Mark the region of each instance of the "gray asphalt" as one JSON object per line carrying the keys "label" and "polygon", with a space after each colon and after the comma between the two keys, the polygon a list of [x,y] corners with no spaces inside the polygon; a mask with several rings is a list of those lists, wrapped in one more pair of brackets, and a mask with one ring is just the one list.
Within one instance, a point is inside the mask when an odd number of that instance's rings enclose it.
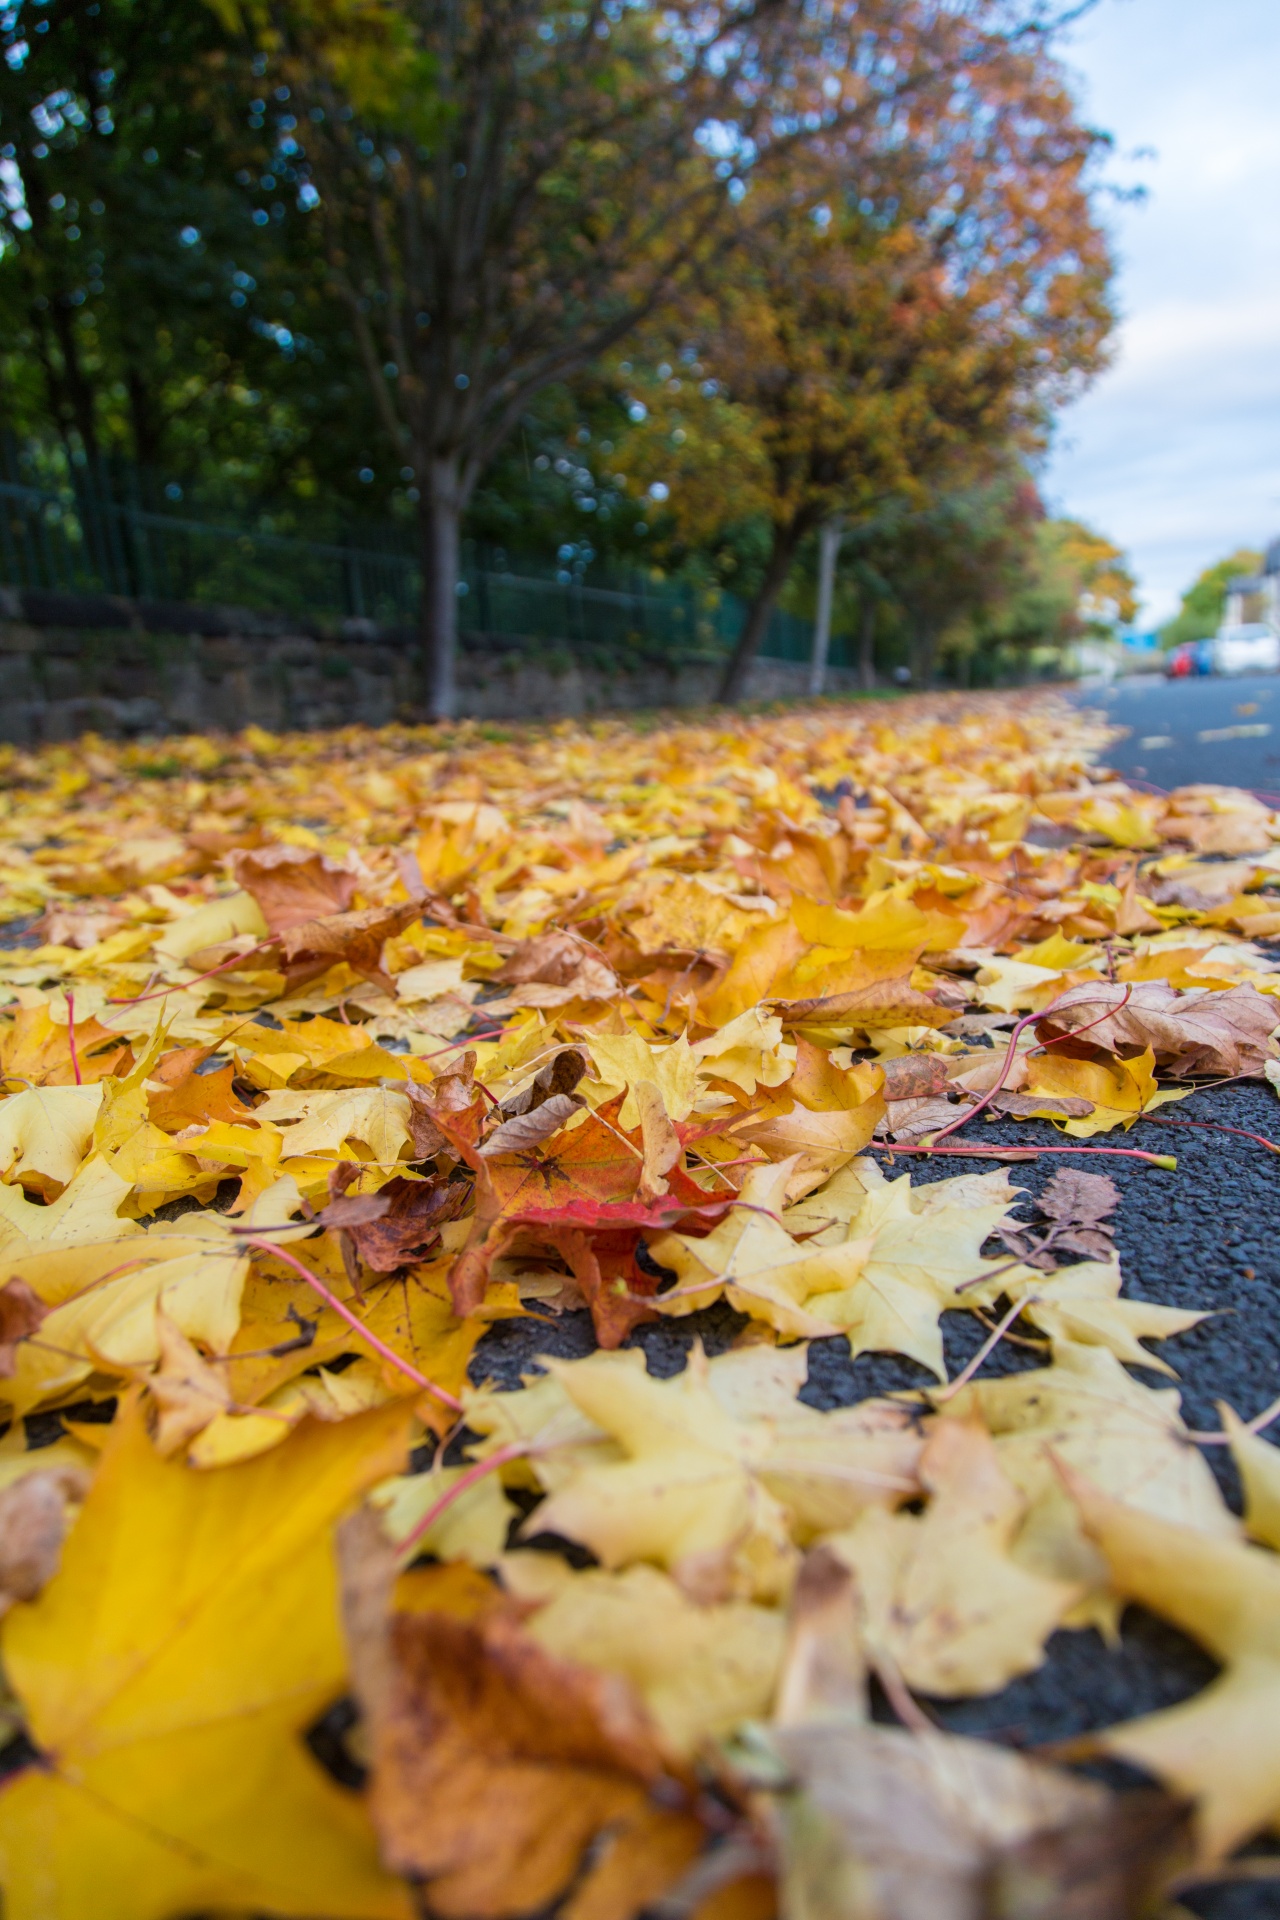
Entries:
{"label": "gray asphalt", "polygon": [[[1009,1167],[1011,1181],[1035,1194],[1059,1167],[1107,1173],[1122,1191],[1116,1235],[1129,1296],[1210,1311],[1211,1317],[1159,1349],[1178,1372],[1185,1419],[1196,1429],[1218,1429],[1217,1402],[1223,1398],[1247,1419],[1280,1394],[1280,1196],[1275,1159],[1265,1148],[1233,1134],[1167,1123],[1154,1117],[1111,1141],[1178,1156],[1176,1173],[1117,1158],[1057,1156]],[[1042,1668],[988,1699],[926,1702],[938,1720],[958,1731],[986,1735],[1024,1748],[1059,1741],[1189,1698],[1214,1678],[1215,1665],[1192,1641],[1139,1608],[1125,1614],[1121,1646],[1110,1650],[1094,1631],[1057,1633]],[[888,1355],[851,1358],[845,1338],[812,1341],[804,1399],[817,1407],[848,1405],[874,1394],[929,1385],[932,1378],[911,1361]],[[472,1377],[514,1388],[540,1352],[579,1358],[595,1348],[588,1315],[572,1312],[549,1324],[520,1320],[499,1322],[483,1337],[473,1358]],[[678,1373],[695,1336],[713,1353],[724,1350],[747,1321],[723,1305],[684,1319],[636,1329],[631,1343],[644,1348],[651,1373]],[[1280,1139],[1280,1102],[1269,1086],[1248,1084],[1200,1091],[1178,1108],[1178,1120],[1211,1121]],[[1280,1888],[1240,1883],[1190,1891],[1181,1900],[1201,1920],[1278,1920]],[[974,1316],[954,1312],[942,1318],[948,1371],[953,1375],[974,1355],[986,1334]],[[982,1144],[1062,1144],[1045,1123],[1004,1121],[982,1127]],[[892,1171],[926,1182],[991,1167],[990,1161],[966,1161],[900,1157]],[[994,1351],[983,1372],[1002,1375],[1040,1364],[1038,1358],[1006,1343]],[[1241,1509],[1237,1477],[1225,1448],[1208,1448],[1206,1454],[1233,1509]],[[1102,1771],[1118,1785],[1138,1777],[1119,1768]],[[1169,1386],[1168,1379],[1152,1372],[1138,1375],[1151,1387]],[[881,1700],[877,1717],[892,1718]]]}
{"label": "gray asphalt", "polygon": [[[1218,1428],[1217,1401],[1226,1400],[1247,1419],[1280,1394],[1280,1196],[1275,1159],[1265,1148],[1233,1134],[1152,1119],[1115,1140],[1178,1156],[1176,1173],[1121,1160],[1060,1156],[1010,1167],[1011,1179],[1034,1193],[1063,1165],[1109,1174],[1123,1192],[1116,1235],[1130,1296],[1211,1311],[1213,1316],[1160,1350],[1178,1370],[1185,1418],[1195,1429]],[[949,1727],[1029,1747],[1069,1738],[1189,1698],[1214,1678],[1215,1665],[1197,1645],[1140,1608],[1127,1610],[1120,1647],[1110,1650],[1094,1631],[1057,1633],[1043,1668],[990,1698],[927,1705]],[[1073,697],[1131,731],[1105,755],[1115,770],[1161,788],[1206,781],[1280,794],[1280,675],[1168,682],[1157,677],[1075,690]],[[845,1339],[813,1341],[804,1398],[819,1408],[851,1404],[869,1395],[929,1384],[921,1368],[893,1356],[850,1357]],[[514,1387],[540,1351],[580,1356],[594,1347],[588,1316],[571,1313],[550,1326],[515,1320],[496,1324],[478,1346],[472,1373]],[[681,1321],[637,1329],[632,1342],[644,1348],[652,1373],[678,1372],[695,1336],[712,1352],[725,1349],[746,1321],[723,1306]],[[1280,1139],[1280,1102],[1268,1086],[1244,1085],[1199,1091],[1178,1111],[1177,1120],[1209,1121]],[[1202,1920],[1278,1920],[1280,1889],[1241,1883],[1187,1892],[1182,1904]],[[948,1369],[954,1375],[976,1351],[985,1333],[972,1316],[950,1313],[943,1320]],[[1044,1124],[1006,1121],[983,1128],[983,1142],[1043,1145],[1052,1137]],[[911,1157],[896,1164],[921,1183],[991,1164]],[[1205,1450],[1231,1507],[1240,1510],[1240,1489],[1225,1448]],[[991,1356],[986,1371],[1000,1375],[1038,1363],[1023,1350],[1004,1345]],[[1154,1372],[1140,1375],[1151,1387],[1169,1384]]]}
{"label": "gray asphalt", "polygon": [[1229,784],[1280,796],[1280,675],[1255,675],[1236,678],[1212,677],[1169,681],[1160,676],[1133,677],[1108,686],[1083,686],[1072,697],[1130,730],[1128,737],[1108,749],[1105,759],[1118,771],[1164,789],[1201,782]]}

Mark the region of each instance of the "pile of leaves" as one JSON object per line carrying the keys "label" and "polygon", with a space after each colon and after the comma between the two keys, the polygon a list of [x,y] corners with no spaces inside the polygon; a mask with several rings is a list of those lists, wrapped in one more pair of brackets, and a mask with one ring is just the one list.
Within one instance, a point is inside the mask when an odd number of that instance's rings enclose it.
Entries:
{"label": "pile of leaves", "polygon": [[[816,711],[662,727],[413,730],[10,751],[0,768],[0,1401],[0,1634],[5,1682],[0,1868],[9,1920],[173,1920],[196,1913],[624,1920],[648,1907],[701,1920],[852,1919],[1143,1914],[1280,1817],[1272,1712],[1280,1690],[1280,1452],[1228,1409],[1221,1434],[1189,1432],[1173,1385],[1153,1390],[1126,1369],[1173,1370],[1155,1349],[1202,1315],[1125,1297],[1108,1154],[1177,1164],[1124,1141],[1134,1122],[1214,1081],[1280,1076],[1280,818],[1249,794],[1212,786],[1139,794],[1097,769],[1106,729],[1051,698]],[[927,1702],[990,1693],[1039,1666],[1057,1629],[1117,1628],[1132,1599],[1200,1641],[1223,1670],[1206,1692],[1050,1760],[938,1731]],[[820,1412],[803,1398],[812,1342],[917,1362],[922,1387]],[[545,1358],[513,1389],[491,1379],[484,1335],[501,1320],[552,1328],[570,1313],[594,1332],[583,1358]],[[987,1335],[963,1374],[947,1380],[941,1316],[977,1315]],[[654,1375],[634,1331],[662,1321],[685,1336],[683,1371]],[[1199,1444],[1230,1443],[1247,1493],[1243,1520],[1226,1506]],[[1118,1756],[1160,1785],[1120,1792],[1062,1761]],[[1010,1164],[1065,1153],[1031,1216]],[[983,1135],[993,1115],[1032,1121],[1034,1145],[1011,1149]],[[995,1378],[982,1365],[1000,1339],[1022,1341],[1028,1364]],[[951,1156],[955,1173],[913,1184],[914,1155]]]}

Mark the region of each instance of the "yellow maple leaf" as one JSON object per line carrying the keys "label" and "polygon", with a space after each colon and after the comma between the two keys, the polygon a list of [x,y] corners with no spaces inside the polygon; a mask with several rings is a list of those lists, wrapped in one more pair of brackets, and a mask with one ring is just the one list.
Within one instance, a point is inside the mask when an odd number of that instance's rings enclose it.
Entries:
{"label": "yellow maple leaf", "polygon": [[121,1217],[119,1211],[131,1192],[130,1183],[113,1169],[101,1155],[92,1154],[56,1199],[44,1207],[27,1201],[18,1187],[0,1185],[0,1245],[7,1255],[28,1247],[70,1246],[124,1237],[142,1231],[138,1223]]}
{"label": "yellow maple leaf", "polygon": [[[1188,1440],[1174,1389],[1151,1390],[1132,1379],[1112,1353],[1101,1347],[1055,1341],[1052,1365],[1002,1379],[970,1383],[943,1410],[948,1416],[976,1409],[994,1436],[1002,1469],[1028,1500],[1027,1515],[1015,1544],[1015,1558],[1031,1570],[1098,1589],[1105,1587],[1105,1566],[1081,1531],[1074,1507],[1053,1465],[1059,1460],[1129,1506],[1194,1528],[1207,1539],[1237,1538],[1240,1525],[1226,1507],[1209,1466]],[[1114,1610],[1102,1599],[1076,1617],[1110,1626]]]}
{"label": "yellow maple leaf", "polygon": [[538,1604],[527,1625],[532,1637],[550,1653],[624,1676],[635,1686],[671,1752],[691,1759],[706,1740],[726,1736],[745,1720],[765,1714],[770,1704],[784,1639],[784,1622],[778,1611],[741,1600],[698,1606],[669,1577],[650,1566],[638,1565],[616,1574],[597,1568],[575,1573],[564,1561],[543,1553],[515,1552],[501,1559],[502,1584],[520,1600]]}
{"label": "yellow maple leaf", "polygon": [[1062,1131],[1082,1139],[1118,1126],[1130,1128],[1141,1115],[1168,1102],[1185,1098],[1190,1088],[1159,1090],[1154,1081],[1154,1053],[1151,1048],[1127,1060],[1113,1055],[1106,1062],[1070,1058],[1050,1050],[1027,1060],[1027,1092],[1085,1098],[1093,1103],[1094,1112],[1084,1117],[1054,1121]]}
{"label": "yellow maple leaf", "polygon": [[862,1635],[871,1658],[887,1656],[909,1687],[944,1696],[991,1693],[1042,1662],[1045,1640],[1081,1594],[1078,1586],[1028,1570],[1009,1556],[1027,1501],[1002,1470],[997,1450],[980,1420],[946,1420],[934,1429],[917,1468],[930,1502],[921,1516],[870,1509],[852,1529],[828,1536],[827,1544],[855,1572],[862,1611]]}
{"label": "yellow maple leaf", "polygon": [[352,1920],[408,1920],[413,1908],[403,1885],[381,1872],[361,1800],[330,1780],[303,1742],[308,1725],[342,1691],[346,1664],[339,1630],[331,1526],[362,1491],[403,1459],[407,1414],[394,1406],[339,1428],[307,1426],[265,1459],[205,1476],[157,1456],[135,1402],[113,1430],[57,1576],[34,1603],[14,1608],[2,1627],[6,1668],[43,1761],[8,1782],[0,1803],[0,1875],[11,1920],[170,1920],[177,1913],[216,1908]]}
{"label": "yellow maple leaf", "polygon": [[1112,1582],[1122,1596],[1148,1607],[1200,1642],[1224,1669],[1217,1679],[1189,1701],[1106,1730],[1095,1738],[1098,1746],[1156,1775],[1195,1800],[1200,1854],[1207,1861],[1217,1860],[1255,1832],[1280,1822],[1280,1739],[1273,1713],[1280,1714],[1280,1563],[1272,1553],[1232,1538],[1215,1538],[1102,1493],[1082,1475],[1071,1475],[1069,1484],[1090,1539],[1102,1553]]}
{"label": "yellow maple leaf", "polygon": [[849,1338],[852,1352],[895,1351],[914,1359],[941,1378],[945,1377],[939,1315],[946,1309],[969,1306],[968,1286],[999,1262],[982,1258],[981,1245],[1008,1216],[1016,1195],[1002,1170],[983,1175],[965,1175],[912,1189],[909,1177],[887,1182],[876,1165],[858,1162],[784,1214],[784,1224],[793,1231],[810,1231],[810,1243],[828,1246],[870,1238],[872,1247],[857,1278],[849,1288],[823,1296],[822,1313]]}
{"label": "yellow maple leaf", "polygon": [[103,1092],[100,1084],[32,1087],[13,1094],[0,1105],[0,1175],[48,1199],[53,1199],[71,1182],[91,1148]]}
{"label": "yellow maple leaf", "polygon": [[340,1090],[280,1091],[269,1093],[255,1112],[255,1120],[283,1128],[282,1158],[289,1159],[320,1155],[339,1156],[349,1140],[363,1143],[378,1163],[393,1163],[410,1137],[408,1096],[392,1087],[374,1086]]}
{"label": "yellow maple leaf", "polygon": [[723,1295],[736,1308],[794,1337],[820,1336],[843,1330],[824,1310],[824,1296],[848,1289],[866,1264],[874,1242],[869,1235],[835,1247],[809,1247],[793,1238],[781,1222],[788,1182],[797,1162],[790,1158],[775,1165],[748,1170],[737,1202],[705,1238],[668,1233],[652,1236],[649,1244],[655,1261],[676,1271],[680,1297],[656,1296],[655,1305],[663,1312],[679,1317],[706,1307]]}

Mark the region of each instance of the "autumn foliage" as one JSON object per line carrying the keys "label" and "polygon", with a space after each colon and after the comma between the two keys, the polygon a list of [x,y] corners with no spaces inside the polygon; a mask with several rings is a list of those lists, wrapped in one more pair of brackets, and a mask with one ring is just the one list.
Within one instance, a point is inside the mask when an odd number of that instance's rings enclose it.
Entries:
{"label": "autumn foliage", "polygon": [[[1140,794],[1099,769],[1106,729],[1048,696],[630,728],[608,722],[495,736],[478,727],[50,749],[4,761],[0,1066],[0,1582],[8,1772],[0,1792],[0,1866],[10,1920],[174,1920],[200,1912],[309,1917],[624,1920],[661,1898],[705,1920],[970,1914],[1134,1915],[1280,1818],[1272,1711],[1280,1692],[1280,1470],[1255,1408],[1206,1437],[1128,1368],[1160,1369],[1201,1313],[1127,1295],[1115,1243],[1114,1153],[1170,1178],[1178,1135],[1164,1124],[1201,1080],[1277,1078],[1280,819],[1250,794],[1212,786]],[[1121,1794],[1061,1764],[936,1731],[920,1701],[987,1695],[1038,1667],[1056,1630],[1115,1629],[1133,1599],[1200,1640],[1224,1671],[1198,1698],[1094,1737],[1165,1786]],[[820,1410],[802,1396],[816,1342],[914,1362],[917,1387]],[[1227,1508],[1199,1443],[1230,1442],[1248,1493],[1243,1523]],[[973,1362],[948,1379],[946,1315],[981,1324]],[[519,1330],[543,1356],[516,1384],[497,1356]],[[1052,1151],[1058,1171],[1030,1205],[1016,1163]],[[983,1371],[1006,1336],[1034,1350],[1016,1372]],[[650,1371],[654,1328],[684,1368]],[[987,1131],[994,1116],[1026,1122],[1013,1148]],[[901,1724],[867,1718],[871,1677]]]}

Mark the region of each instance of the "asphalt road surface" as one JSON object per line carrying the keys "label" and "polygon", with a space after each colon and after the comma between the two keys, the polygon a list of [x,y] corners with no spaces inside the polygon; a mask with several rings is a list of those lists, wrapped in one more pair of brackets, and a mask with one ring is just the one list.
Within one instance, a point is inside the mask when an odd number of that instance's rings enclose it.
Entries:
{"label": "asphalt road surface", "polygon": [[1229,784],[1280,796],[1280,675],[1259,675],[1168,680],[1155,675],[1130,678],[1110,686],[1085,686],[1073,696],[1083,705],[1104,712],[1110,720],[1131,730],[1128,737],[1109,748],[1106,761],[1120,772],[1165,789],[1201,782]]}
{"label": "asphalt road surface", "polygon": [[[1034,1193],[1062,1166],[1108,1174],[1122,1191],[1116,1234],[1128,1295],[1180,1307],[1211,1309],[1211,1317],[1159,1349],[1178,1372],[1185,1419],[1196,1429],[1218,1430],[1217,1401],[1226,1399],[1244,1419],[1260,1412],[1280,1393],[1280,1190],[1275,1159],[1265,1148],[1236,1135],[1152,1118],[1106,1140],[1178,1156],[1176,1173],[1117,1158],[1055,1156],[1009,1166],[1010,1180]],[[947,1726],[1028,1747],[1058,1741],[1188,1698],[1214,1678],[1215,1665],[1192,1641],[1139,1608],[1128,1609],[1120,1648],[1108,1649],[1094,1630],[1056,1633],[1044,1667],[990,1698],[925,1704]],[[844,1337],[811,1342],[808,1383],[802,1397],[819,1408],[850,1404],[872,1394],[924,1386],[932,1378],[912,1362],[890,1355],[851,1358]],[[548,1325],[522,1320],[499,1322],[482,1338],[472,1366],[472,1376],[514,1388],[540,1352],[576,1357],[594,1348],[588,1315],[570,1312]],[[638,1328],[629,1343],[644,1347],[650,1372],[665,1376],[680,1370],[695,1336],[713,1353],[724,1349],[747,1322],[723,1305],[687,1318]],[[1248,1084],[1198,1091],[1177,1108],[1177,1121],[1209,1121],[1280,1138],[1280,1101],[1269,1086]],[[1202,1920],[1278,1920],[1279,1883],[1207,1886],[1182,1895],[1184,1906]],[[903,1156],[892,1166],[880,1155],[887,1172],[921,1183],[991,1167],[991,1161]],[[946,1358],[952,1376],[973,1356],[985,1335],[974,1316],[953,1312],[943,1316]],[[982,1144],[1062,1144],[1046,1123],[1002,1121],[981,1127]],[[1004,1343],[993,1353],[983,1373],[1002,1374],[1041,1364],[1037,1355]],[[1240,1509],[1238,1482],[1225,1447],[1204,1450],[1232,1507]],[[1171,1384],[1154,1372],[1138,1374],[1152,1388]],[[881,1701],[878,1717],[892,1718]]]}
{"label": "asphalt road surface", "polygon": [[[1108,1174],[1122,1191],[1116,1235],[1129,1296],[1212,1313],[1159,1350],[1177,1370],[1187,1424],[1197,1429],[1218,1429],[1217,1402],[1225,1400],[1245,1419],[1261,1411],[1280,1393],[1280,1169],[1266,1148],[1228,1131],[1143,1119],[1130,1133],[1103,1139],[1179,1158],[1176,1173],[1114,1158],[1054,1156],[1008,1168],[1013,1182],[1035,1192],[1064,1165]],[[1032,1749],[1190,1698],[1214,1678],[1215,1664],[1192,1641],[1142,1609],[1129,1608],[1124,1618],[1122,1645],[1108,1649],[1094,1630],[1054,1634],[1044,1666],[993,1697],[925,1705],[957,1732],[979,1733]],[[1280,677],[1131,680],[1110,688],[1083,688],[1073,697],[1133,731],[1108,751],[1107,760],[1120,771],[1164,788],[1205,780],[1280,794]],[[920,1367],[894,1355],[851,1357],[844,1338],[812,1341],[804,1398],[820,1408],[854,1403],[868,1395],[929,1384]],[[586,1313],[569,1313],[551,1323],[499,1321],[478,1345],[471,1373],[514,1388],[540,1352],[573,1357],[594,1348]],[[637,1328],[631,1341],[645,1350],[650,1372],[669,1376],[683,1366],[693,1338],[700,1337],[710,1353],[723,1350],[747,1323],[724,1305],[682,1320]],[[1280,1140],[1280,1101],[1269,1085],[1245,1084],[1196,1091],[1171,1117],[1178,1123],[1208,1121]],[[1187,1891],[1181,1902],[1198,1920],[1280,1920],[1280,1884],[1227,1884]],[[985,1334],[971,1315],[952,1313],[942,1317],[948,1370],[953,1376],[976,1351]],[[902,1156],[892,1174],[909,1172],[914,1183],[990,1168],[990,1161]],[[981,1127],[982,1143],[1062,1144],[1046,1123],[1003,1121]],[[1226,1448],[1204,1449],[1227,1499],[1238,1512],[1241,1492]],[[1005,1343],[991,1355],[984,1372],[1002,1374],[1039,1364],[1038,1356]],[[1171,1383],[1154,1372],[1137,1375],[1158,1388]],[[892,1718],[884,1701],[877,1702],[877,1717]]]}

